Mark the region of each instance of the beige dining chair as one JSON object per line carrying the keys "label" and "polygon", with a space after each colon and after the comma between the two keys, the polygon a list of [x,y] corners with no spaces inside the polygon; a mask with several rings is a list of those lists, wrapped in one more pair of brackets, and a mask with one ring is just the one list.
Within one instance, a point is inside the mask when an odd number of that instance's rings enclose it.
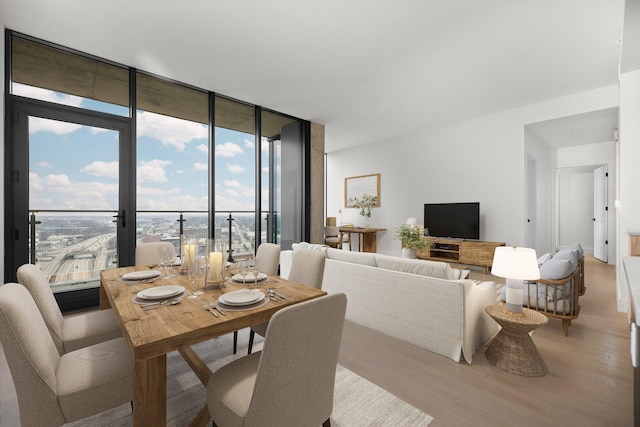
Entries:
{"label": "beige dining chair", "polygon": [[259,245],[255,257],[259,271],[269,275],[277,275],[278,273],[279,258],[281,250],[280,245],[265,242]]}
{"label": "beige dining chair", "polygon": [[176,256],[175,247],[172,242],[151,242],[147,243],[137,244],[135,251],[135,265],[139,266],[156,265],[160,265],[162,261],[162,249],[170,250],[170,258],[174,260]]}
{"label": "beige dining chair", "polygon": [[333,248],[342,249],[343,239],[344,235],[339,230],[338,226],[324,226],[324,244]]}
{"label": "beige dining chair", "polygon": [[124,338],[117,338],[60,355],[34,300],[26,288],[16,283],[0,284],[0,340],[15,387],[18,402],[21,427],[35,426],[39,427],[58,426],[91,416],[131,401],[133,396],[133,359]]}
{"label": "beige dining chair", "polygon": [[[326,258],[324,251],[301,249],[294,252],[291,270],[289,275],[288,280],[319,289],[321,289],[323,280],[325,260]],[[250,330],[248,349],[248,354],[251,354],[254,339],[256,333],[264,337],[266,333],[268,321],[260,324],[252,326]]]}
{"label": "beige dining chair", "polygon": [[62,314],[46,277],[38,267],[32,264],[25,264],[17,269],[17,281],[26,288],[31,295],[37,307],[43,318],[58,351],[60,355],[77,349],[123,336],[115,315],[111,309],[94,311],[65,317]]}
{"label": "beige dining chair", "polygon": [[345,294],[339,293],[313,299],[284,308],[273,315],[267,329],[263,350],[240,358],[224,366],[209,377],[207,388],[207,406],[215,426],[221,427],[234,426],[267,426],[292,427],[321,425],[329,427],[333,404],[336,370],[347,302]]}

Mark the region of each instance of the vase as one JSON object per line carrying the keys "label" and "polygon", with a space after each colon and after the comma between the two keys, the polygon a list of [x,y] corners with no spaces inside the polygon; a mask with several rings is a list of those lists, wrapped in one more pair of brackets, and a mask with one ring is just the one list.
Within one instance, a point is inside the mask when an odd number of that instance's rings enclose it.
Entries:
{"label": "vase", "polygon": [[416,252],[414,248],[402,248],[402,258],[406,258],[415,259],[416,257]]}
{"label": "vase", "polygon": [[365,219],[365,223],[364,228],[370,228],[371,223],[369,218]]}

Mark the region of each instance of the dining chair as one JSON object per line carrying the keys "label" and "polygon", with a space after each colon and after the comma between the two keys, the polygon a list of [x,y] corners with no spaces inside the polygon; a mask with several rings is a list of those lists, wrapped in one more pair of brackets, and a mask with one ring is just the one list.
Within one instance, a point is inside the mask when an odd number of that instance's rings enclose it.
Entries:
{"label": "dining chair", "polygon": [[46,277],[38,267],[32,264],[24,264],[17,269],[17,281],[28,290],[43,318],[58,351],[60,355],[77,349],[123,336],[114,312],[110,309],[93,311],[65,317],[62,314]]}
{"label": "dining chair", "polygon": [[175,246],[170,242],[151,242],[147,243],[137,244],[135,251],[135,266],[159,265],[163,261],[162,256],[162,250],[165,249],[170,251],[170,259],[176,259]]}
{"label": "dining chair", "polygon": [[269,426],[290,427],[323,425],[329,427],[333,404],[336,370],[347,302],[347,296],[341,292],[286,307],[275,313],[269,323],[262,351],[239,358],[217,370],[209,378],[207,386],[207,403],[210,417],[216,427],[239,426]]}
{"label": "dining chair", "polygon": [[[255,257],[256,264],[258,271],[259,271],[269,275],[277,275],[278,273],[279,260],[281,249],[280,245],[265,242],[259,245]],[[234,331],[233,344],[233,354],[236,354],[238,337],[238,331]]]}
{"label": "dining chair", "polygon": [[[326,258],[324,251],[305,249],[301,249],[294,252],[291,270],[289,275],[288,280],[319,289],[321,289],[323,280],[325,260]],[[250,331],[248,347],[248,354],[251,354],[254,339],[256,333],[264,337],[266,333],[268,321],[257,325],[251,326]]]}
{"label": "dining chair", "polygon": [[133,396],[133,360],[125,339],[121,337],[60,355],[34,300],[26,288],[16,283],[0,284],[0,340],[15,387],[18,402],[21,427],[36,426],[40,427],[57,426],[91,416],[131,401]]}
{"label": "dining chair", "polygon": [[342,249],[343,239],[343,233],[340,232],[338,226],[324,226],[324,243],[325,245],[339,249]]}
{"label": "dining chair", "polygon": [[278,271],[279,259],[281,249],[280,245],[272,243],[266,243],[266,242],[259,245],[254,259],[258,262],[257,266],[259,271],[269,275],[277,275]]}

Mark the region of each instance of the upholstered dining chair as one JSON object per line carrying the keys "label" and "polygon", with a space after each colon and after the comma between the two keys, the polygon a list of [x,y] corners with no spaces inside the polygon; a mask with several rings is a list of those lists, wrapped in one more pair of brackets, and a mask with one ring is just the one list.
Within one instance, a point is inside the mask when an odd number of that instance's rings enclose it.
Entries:
{"label": "upholstered dining chair", "polygon": [[32,264],[25,264],[17,269],[17,281],[28,290],[42,316],[60,355],[77,349],[123,336],[121,330],[112,309],[93,311],[72,316],[63,317],[46,277],[38,267]]}
{"label": "upholstered dining chair", "polygon": [[[288,280],[319,289],[321,289],[323,280],[325,260],[326,258],[324,251],[305,249],[301,249],[294,252],[291,270],[289,275]],[[248,349],[248,353],[251,354],[254,339],[256,333],[264,337],[266,333],[268,321],[260,324],[252,326],[250,330]]]}
{"label": "upholstered dining chair", "polygon": [[16,283],[0,284],[0,340],[15,387],[19,407],[20,421],[23,427],[35,426],[39,427],[57,426],[91,416],[131,401],[133,396],[133,359],[125,339],[121,337],[60,355],[34,300],[26,288]]}
{"label": "upholstered dining chair", "polygon": [[279,258],[281,249],[280,245],[272,243],[266,243],[266,242],[259,245],[254,259],[258,262],[257,266],[259,271],[271,275],[276,275],[278,272]]}
{"label": "upholstered dining chair", "polygon": [[207,387],[207,406],[215,427],[235,426],[269,426],[290,427],[323,425],[329,427],[332,410],[336,370],[347,301],[345,294],[337,293],[286,307],[274,314],[268,326],[263,350],[240,358],[224,366],[210,376]]}
{"label": "upholstered dining chair", "polygon": [[325,245],[333,247],[341,250],[344,243],[350,244],[349,239],[349,234],[340,232],[338,226],[324,226],[324,235],[325,233],[324,241]]}
{"label": "upholstered dining chair", "polygon": [[[277,275],[278,273],[279,260],[281,249],[280,245],[265,242],[260,244],[258,247],[255,257],[256,264],[258,271],[271,275]],[[233,340],[233,354],[236,354],[237,349],[238,331],[235,330]],[[250,331],[250,337],[252,336]]]}
{"label": "upholstered dining chair", "polygon": [[135,251],[135,265],[141,266],[148,265],[159,265],[162,261],[162,249],[165,248],[171,252],[172,258],[176,257],[174,244],[170,242],[151,242],[147,243],[137,244]]}

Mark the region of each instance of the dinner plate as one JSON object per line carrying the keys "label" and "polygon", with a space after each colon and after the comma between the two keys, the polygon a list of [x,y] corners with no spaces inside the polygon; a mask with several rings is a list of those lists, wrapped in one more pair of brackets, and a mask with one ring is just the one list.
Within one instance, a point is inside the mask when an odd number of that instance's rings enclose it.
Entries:
{"label": "dinner plate", "polygon": [[248,274],[245,281],[244,277],[240,274],[236,274],[232,276],[232,280],[236,282],[243,283],[256,283],[254,282],[265,280],[268,276],[264,273],[259,273],[257,277],[253,276],[252,274]]}
{"label": "dinner plate", "polygon": [[238,291],[230,292],[222,295],[219,297],[219,301],[227,305],[234,306],[238,306],[254,304],[261,301],[265,298],[265,294],[258,290],[240,290]]}
{"label": "dinner plate", "polygon": [[160,299],[172,297],[182,293],[185,289],[184,287],[175,285],[170,286],[159,286],[146,289],[139,292],[137,294],[138,297],[146,299]]}
{"label": "dinner plate", "polygon": [[148,279],[160,276],[160,271],[156,270],[146,270],[142,271],[137,271],[124,274],[122,278],[126,280],[141,280]]}

